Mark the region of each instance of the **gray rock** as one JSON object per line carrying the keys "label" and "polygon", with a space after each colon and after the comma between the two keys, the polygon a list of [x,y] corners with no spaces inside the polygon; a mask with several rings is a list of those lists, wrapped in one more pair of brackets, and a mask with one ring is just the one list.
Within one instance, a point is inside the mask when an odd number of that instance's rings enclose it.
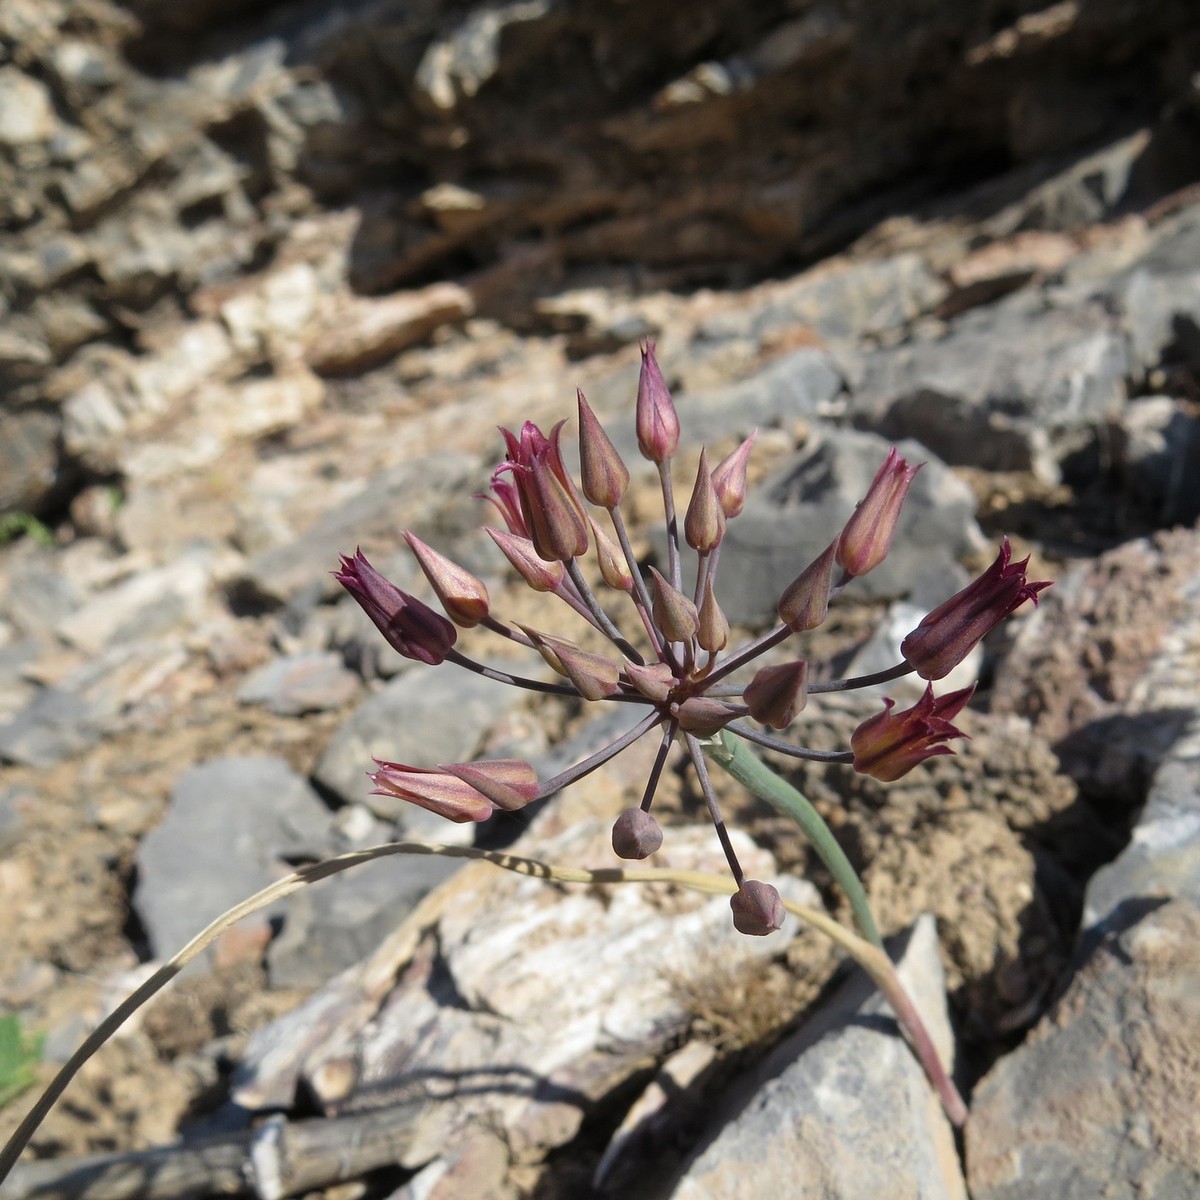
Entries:
{"label": "gray rock", "polygon": [[289,898],[282,932],[271,944],[266,958],[272,987],[316,987],[366,957],[408,914],[427,893],[460,867],[460,861],[436,857],[407,856],[384,859],[360,866]]}
{"label": "gray rock", "polygon": [[815,347],[804,347],[771,361],[755,374],[724,388],[679,398],[679,407],[684,433],[689,442],[713,441],[730,434],[744,436],[754,427],[780,427],[790,430],[798,420],[830,415],[836,408],[836,399],[843,390],[842,376],[828,352]]}
{"label": "gray rock", "polygon": [[58,474],[58,446],[59,422],[52,414],[38,410],[0,413],[0,512],[11,509],[35,509],[41,504],[54,484]]}
{"label": "gray rock", "polygon": [[340,655],[308,653],[277,659],[252,672],[238,688],[238,698],[241,703],[262,705],[278,715],[295,716],[338,708],[353,698],[360,687],[360,678],[345,667]]}
{"label": "gray rock", "polygon": [[1200,726],[1190,739],[1184,739],[1183,748],[1190,757],[1177,757],[1179,746],[1154,775],[1146,803],[1136,824],[1129,844],[1113,862],[1099,869],[1091,880],[1086,891],[1083,925],[1088,930],[1103,924],[1122,903],[1147,897],[1183,897],[1200,907]]}
{"label": "gray rock", "polygon": [[947,285],[934,274],[918,254],[909,252],[882,259],[854,262],[838,268],[805,272],[797,280],[774,291],[765,305],[708,319],[699,326],[699,337],[709,341],[748,336],[758,338],[797,327],[810,329],[823,339],[852,341],[904,326],[922,314],[933,310],[948,292]]}
{"label": "gray rock", "polygon": [[42,688],[10,721],[0,726],[0,761],[35,767],[49,767],[80,753],[96,743],[104,734],[107,722],[96,705],[84,697],[58,687]]}
{"label": "gray rock", "polygon": [[1160,366],[1194,368],[1200,364],[1200,205],[1194,205],[1168,221],[1157,231],[1153,246],[1116,285],[1110,288],[1129,328],[1134,358],[1143,376]]}
{"label": "gray rock", "polygon": [[13,785],[0,790],[0,851],[5,851],[21,840],[26,823],[26,813],[37,801],[36,795],[31,788],[19,785]]}
{"label": "gray rock", "polygon": [[85,598],[80,589],[54,567],[47,558],[28,561],[10,573],[7,586],[0,600],[0,609],[26,637],[47,641],[53,639],[55,627],[82,604]]}
{"label": "gray rock", "polygon": [[9,148],[48,140],[58,128],[58,121],[50,95],[44,84],[12,65],[0,66],[0,143]]}
{"label": "gray rock", "polygon": [[370,786],[365,773],[373,767],[373,756],[423,767],[471,759],[489,726],[506,711],[513,693],[503,685],[450,665],[430,669],[417,663],[370,698],[336,731],[314,769],[314,780],[346,803],[363,802],[384,819],[398,819],[407,833],[419,829],[437,837],[454,832],[455,826],[406,802],[383,796],[365,796]]}
{"label": "gray rock", "polygon": [[[855,1200],[875,1196],[919,1198],[923,1200],[966,1200],[951,1127],[912,1052],[897,1032],[886,1006],[860,975],[798,1032],[773,1051],[749,1086],[724,1106],[697,1156],[685,1167],[671,1194],[672,1200],[738,1200],[777,1195],[784,1180],[788,1195],[825,1200]],[[952,1058],[953,1037],[950,1031],[934,920],[926,915],[916,924],[899,969],[945,1059]]]}
{"label": "gray rock", "polygon": [[1132,901],[1116,911],[1106,931],[1095,941],[1064,996],[1019,1049],[1001,1059],[975,1091],[966,1137],[968,1176],[973,1200],[1182,1200],[1200,1194],[1200,1113],[1194,1101],[1200,1085],[1200,1051],[1195,1032],[1200,1022],[1200,915],[1191,902],[1177,899],[1164,906]]}
{"label": "gray rock", "polygon": [[210,921],[281,874],[284,856],[320,855],[328,841],[330,814],[310,786],[279,758],[229,757],[210,761],[187,770],[174,785],[164,818],[141,841],[137,856],[138,882],[132,899],[156,957],[172,955]]}
{"label": "gray rock", "polygon": [[[832,542],[865,493],[889,446],[875,435],[846,431],[828,431],[794,458],[784,463],[763,485],[749,496],[743,514],[730,523],[722,546],[717,581],[717,595],[730,621],[747,624],[772,619],[780,593]],[[956,560],[980,549],[983,538],[974,520],[975,500],[969,489],[920,444],[901,441],[899,448],[909,462],[925,461],[910,490],[890,554],[878,568],[854,583],[855,593],[869,597],[909,597],[917,606],[932,607],[963,585],[967,576]]]}
{"label": "gray rock", "polygon": [[1124,406],[1130,363],[1126,337],[1111,317],[1095,307],[1081,310],[1044,307],[1022,292],[1011,300],[965,313],[939,341],[925,338],[869,355],[851,404],[855,422],[891,438],[915,437],[951,465],[970,465],[992,470],[1029,470],[1048,481],[1057,481],[1063,457],[1091,443]]}
{"label": "gray rock", "polygon": [[[1200,421],[1187,413],[1177,401],[1167,396],[1149,396],[1130,401],[1114,427],[1113,453],[1125,487],[1134,500],[1155,514],[1163,525],[1191,525],[1200,515]],[[1200,314],[1200,290],[1198,286],[1197,314]]]}
{"label": "gray rock", "polygon": [[[372,548],[372,561],[380,554],[378,548],[391,549],[398,544],[401,532],[396,513],[403,513],[410,527],[424,527],[440,522],[428,531],[431,539],[440,533],[454,535],[475,524],[467,515],[478,516],[469,494],[485,482],[474,459],[448,450],[377,474],[357,496],[329,510],[297,540],[254,554],[232,586],[235,594],[282,605],[303,587],[320,582],[331,597],[340,589],[329,573],[337,568],[339,554],[352,553],[357,544]],[[463,502],[461,511],[446,499],[459,495]]]}

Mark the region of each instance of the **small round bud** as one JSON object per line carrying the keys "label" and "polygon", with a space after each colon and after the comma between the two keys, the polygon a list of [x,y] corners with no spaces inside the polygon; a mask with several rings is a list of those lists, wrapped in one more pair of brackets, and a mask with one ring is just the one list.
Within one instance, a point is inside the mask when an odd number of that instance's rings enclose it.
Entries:
{"label": "small round bud", "polygon": [[656,852],[661,846],[663,839],[662,829],[653,816],[639,808],[625,809],[617,819],[612,830],[612,846],[618,857],[628,860],[641,860]]}
{"label": "small round bud", "polygon": [[779,929],[783,923],[785,912],[779,892],[773,885],[754,880],[745,880],[730,900],[734,925],[738,932],[753,936],[764,936]]}

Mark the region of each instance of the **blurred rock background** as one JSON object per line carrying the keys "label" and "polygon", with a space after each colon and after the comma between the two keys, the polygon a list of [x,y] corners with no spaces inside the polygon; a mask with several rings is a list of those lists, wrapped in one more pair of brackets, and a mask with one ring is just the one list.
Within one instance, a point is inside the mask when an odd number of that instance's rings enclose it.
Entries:
{"label": "blurred rock background", "polygon": [[[985,562],[1003,532],[1056,584],[1038,613],[986,645],[971,747],[889,789],[835,772],[799,774],[857,863],[889,933],[933,913],[910,937],[928,995],[948,995],[963,1088],[982,1082],[963,1157],[911,1082],[912,1109],[854,1101],[861,1121],[796,1170],[844,1179],[843,1196],[875,1194],[891,1159],[838,1148],[908,1146],[912,1196],[1056,1197],[1103,1161],[1111,1196],[1180,1196],[1200,1189],[1190,1103],[1200,1072],[1189,1029],[1200,871],[1196,720],[1200,697],[1200,18],[1193,0],[632,4],[552,0],[477,5],[426,1],[0,0],[0,895],[0,1005],[46,1036],[46,1058],[61,1061],[122,989],[219,911],[293,862],[397,835],[448,837],[443,827],[364,795],[370,754],[433,763],[501,750],[551,763],[589,752],[607,733],[588,713],[514,701],[500,688],[395,661],[328,574],[357,543],[403,586],[420,586],[399,538],[407,526],[484,576],[514,617],[528,605],[477,528],[500,425],[569,416],[580,384],[636,468],[631,416],[640,340],[657,339],[689,443],[722,454],[757,426],[756,493],[723,549],[723,604],[744,631],[769,622],[776,595],[843,522],[890,440],[926,460],[897,549],[811,644],[816,670],[894,662],[895,639]],[[48,1159],[215,1136],[236,1149],[264,1137],[259,1110],[286,1110],[293,1127],[373,1111],[401,1072],[363,1026],[418,992],[439,1010],[509,1011],[455,954],[458,927],[392,952],[405,914],[451,871],[426,859],[375,864],[240,929],[87,1070],[36,1144]],[[620,1026],[637,1051],[609,1061],[602,1029],[574,1058],[540,1042],[504,1044],[533,1076],[564,1071],[576,1100],[401,1119],[344,1194],[441,1196],[721,1195],[762,1186],[747,1164],[772,1162],[744,1112],[705,1132],[708,1103],[828,993],[835,960],[809,935],[760,958],[743,949],[672,964],[669,985],[630,963],[626,984],[655,1020]],[[875,1052],[850,1021],[839,1033],[787,1040],[761,1069],[788,1128],[795,1094],[866,1069]],[[641,790],[633,759],[501,838],[603,858],[585,834]],[[772,817],[732,791],[725,802],[777,869],[828,883]],[[335,1086],[302,1037],[314,1003],[359,1058],[354,1084]],[[688,854],[698,801],[682,775],[665,781],[663,806]],[[840,745],[862,712],[815,705],[803,739]],[[654,480],[636,469],[631,512],[644,554],[654,555]],[[446,884],[500,923],[490,875]],[[716,915],[680,934],[680,946],[722,945]],[[271,1035],[290,1046],[287,1070],[262,1066]],[[1087,1012],[1116,1038],[1089,1056]],[[605,917],[579,913],[604,962]],[[691,1098],[650,1121],[654,1091]],[[302,1172],[280,1195],[339,1181]],[[451,1159],[428,1147],[473,1129]]]}

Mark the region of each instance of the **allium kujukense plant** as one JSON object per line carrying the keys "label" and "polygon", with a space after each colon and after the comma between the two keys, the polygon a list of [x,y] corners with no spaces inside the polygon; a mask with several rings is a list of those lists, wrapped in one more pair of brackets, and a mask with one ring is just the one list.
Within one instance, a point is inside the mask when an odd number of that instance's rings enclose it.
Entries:
{"label": "allium kujukense plant", "polygon": [[[615,818],[611,842],[620,858],[642,860],[658,850],[664,835],[650,809],[671,748],[680,745],[695,773],[736,885],[730,900],[735,928],[746,934],[769,935],[789,911],[831,938],[858,962],[885,995],[953,1123],[963,1124],[967,1111],[883,946],[859,878],[816,809],[754,753],[756,745],[796,758],[844,764],[884,782],[896,780],[928,758],[953,753],[947,743],[965,735],[952,723],[969,701],[972,687],[936,696],[931,684],[946,677],[999,622],[1050,584],[1026,579],[1027,559],[1013,563],[1007,538],[982,576],[927,615],[901,643],[902,661],[889,670],[857,678],[812,682],[803,658],[762,666],[744,683],[732,678],[761,656],[825,621],[830,603],[852,580],[876,568],[889,551],[905,496],[918,469],[891,449],[858,506],[821,555],[804,567],[777,600],[778,625],[734,648],[714,589],[725,526],[742,512],[753,434],[712,470],[702,451],[682,524],[682,541],[695,555],[695,585],[685,593],[681,538],[670,473],[681,431],[678,416],[650,344],[643,350],[635,419],[639,449],[658,469],[666,527],[667,571],[640,569],[621,510],[630,474],[582,395],[578,396],[580,484],[563,465],[561,421],[547,435],[528,421],[517,436],[504,429],[506,456],[494,472],[489,496],[505,526],[486,531],[529,588],[553,594],[609,642],[607,653],[595,653],[558,634],[504,623],[492,613],[485,584],[410,533],[405,536],[446,615],[390,583],[356,550],[335,574],[397,652],[426,665],[451,663],[500,682],[544,693],[631,706],[635,723],[611,744],[552,778],[541,780],[529,762],[505,759],[421,766],[376,760],[373,787],[459,822],[480,821],[551,795],[592,771],[645,735],[656,734],[660,742],[640,804]],[[218,917],[113,1010],[66,1061],[0,1152],[2,1181],[56,1100],[89,1057],[135,1012],[236,921],[325,878],[385,855],[428,854],[487,860],[502,868],[562,883],[610,884],[663,881],[710,893],[730,892],[726,879],[674,868],[580,869],[473,847],[403,842],[371,847],[301,867]],[[710,760],[795,821],[846,893],[860,937],[821,911],[783,898],[773,883],[745,878],[722,819],[708,770]],[[845,752],[804,749],[776,735],[793,724],[811,695],[877,685],[914,672],[928,683],[920,700],[899,712],[892,699],[855,729]],[[477,661],[456,650],[457,629],[478,626],[538,652],[561,682],[526,678]],[[611,604],[601,604],[579,563],[593,551]],[[636,623],[633,636],[620,630],[617,614]]]}
{"label": "allium kujukense plant", "polygon": [[[760,761],[749,743],[800,759],[843,764],[884,782],[897,779],[930,757],[952,753],[948,741],[965,736],[952,722],[969,701],[973,687],[936,697],[931,683],[947,676],[994,626],[1049,584],[1026,580],[1027,559],[1013,563],[1007,538],[985,574],[929,614],[902,642],[903,661],[885,671],[850,679],[810,682],[804,658],[760,667],[746,683],[731,678],[770,650],[822,624],[834,596],[885,560],[907,491],[919,469],[890,449],[860,504],[820,556],[801,570],[777,601],[778,625],[761,636],[730,648],[728,625],[714,588],[726,526],[743,510],[753,434],[713,469],[702,449],[682,523],[678,519],[670,469],[680,441],[680,420],[650,343],[643,351],[636,410],[637,445],[659,474],[666,531],[666,571],[640,568],[621,509],[630,473],[581,391],[578,395],[579,484],[564,465],[562,420],[546,435],[530,421],[516,434],[503,429],[506,457],[493,473],[489,496],[505,527],[485,529],[528,587],[553,594],[609,641],[609,651],[597,654],[558,634],[504,622],[493,614],[484,583],[409,532],[404,535],[446,616],[399,588],[377,573],[360,550],[343,558],[338,578],[400,655],[431,665],[449,663],[516,687],[631,707],[635,720],[625,735],[551,779],[541,780],[529,762],[508,759],[422,766],[379,760],[371,776],[375,791],[419,805],[453,821],[481,821],[549,796],[589,773],[646,734],[660,742],[639,806],[622,811],[612,827],[612,848],[623,859],[643,859],[659,849],[664,835],[650,809],[671,748],[680,745],[693,768],[736,886],[731,902],[736,929],[761,936],[780,927],[784,910],[775,886],[746,878],[726,830],[707,768],[710,760],[795,819],[848,895],[862,934],[882,945],[859,880],[819,815],[805,799]],[[844,752],[805,749],[775,735],[795,722],[810,695],[879,685],[913,672],[929,682],[917,704],[898,712],[892,700],[855,730]],[[549,683],[485,665],[456,649],[457,629],[479,626],[538,652],[562,681]],[[593,551],[607,594],[603,603],[586,579],[580,560]],[[695,554],[694,588],[684,590],[684,545]],[[633,618],[636,633],[622,632],[623,618]]]}

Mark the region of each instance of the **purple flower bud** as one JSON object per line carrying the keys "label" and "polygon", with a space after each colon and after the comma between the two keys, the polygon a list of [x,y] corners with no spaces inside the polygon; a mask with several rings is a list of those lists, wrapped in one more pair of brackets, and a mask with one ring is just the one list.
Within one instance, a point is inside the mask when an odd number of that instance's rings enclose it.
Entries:
{"label": "purple flower bud", "polygon": [[579,418],[579,440],[582,488],[585,497],[592,503],[610,510],[620,505],[629,481],[629,472],[606,433],[588,404],[582,390],[577,390]]}
{"label": "purple flower bud", "polygon": [[650,567],[651,585],[651,601],[654,623],[670,642],[686,642],[696,635],[699,625],[698,613],[693,602],[670,584],[655,568]]}
{"label": "purple flower bud", "polygon": [[901,643],[901,653],[923,679],[932,680],[942,679],[962,662],[979,641],[1026,600],[1037,602],[1037,593],[1051,585],[1049,581],[1027,582],[1026,573],[1029,557],[1012,564],[1010,541],[1005,537],[997,557],[981,576],[927,615]]}
{"label": "purple flower bud", "polygon": [[710,552],[719,545],[725,531],[725,514],[717,496],[707,464],[706,453],[703,449],[700,456],[695,484],[685,517],[684,526],[685,537],[689,546],[700,552]]}
{"label": "purple flower bud", "polygon": [[800,660],[780,665],[765,667],[759,670],[744,691],[743,698],[754,718],[764,724],[779,729],[787,728],[806,704],[807,662]]}
{"label": "purple flower bud", "polygon": [[450,619],[462,628],[473,628],[489,615],[489,597],[485,585],[473,575],[433,549],[410,532],[405,531],[404,537]]}
{"label": "purple flower bud", "polygon": [[531,764],[523,760],[497,759],[464,763],[440,764],[439,769],[470,785],[492,802],[495,807],[507,811],[517,811],[540,797],[540,784],[535,770]]}
{"label": "purple flower bud", "polygon": [[779,929],[783,923],[785,911],[779,892],[774,886],[757,880],[744,880],[737,891],[730,899],[734,925],[738,932],[752,936],[764,936]]}
{"label": "purple flower bud", "polygon": [[710,737],[714,735],[738,717],[739,713],[718,699],[698,696],[687,699],[683,703],[673,707],[673,712],[682,730],[700,737]]}
{"label": "purple flower bud", "polygon": [[486,526],[485,530],[513,567],[533,590],[541,592],[554,592],[561,585],[566,573],[562,563],[555,561],[549,562],[539,556],[528,538]]}
{"label": "purple flower bud", "polygon": [[864,498],[858,505],[843,529],[837,548],[837,561],[849,577],[863,576],[881,563],[889,551],[905,496],[921,464],[910,466],[893,446],[877,472]]}
{"label": "purple flower bud", "polygon": [[643,456],[653,462],[660,463],[673,456],[678,446],[680,431],[680,423],[670,394],[655,357],[655,342],[648,342],[642,352],[642,364],[638,387],[636,414],[636,429],[639,448]]}
{"label": "purple flower bud", "polygon": [[913,707],[898,713],[892,712],[895,702],[889,698],[884,700],[885,710],[861,723],[851,736],[854,770],[884,782],[895,781],[927,758],[954,753],[944,741],[968,736],[952,725],[952,720],[966,705],[974,691],[974,685],[935,699],[931,685],[927,685],[924,695]]}
{"label": "purple flower bud", "polygon": [[496,809],[491,800],[471,784],[442,770],[432,770],[376,759],[377,771],[368,774],[374,784],[373,793],[393,797],[410,802],[455,822],[484,821],[490,818]]}
{"label": "purple flower bud", "polygon": [[341,569],[333,575],[360,605],[388,642],[402,656],[431,665],[441,664],[456,641],[457,635],[453,625],[423,602],[398,588],[375,570],[358,548],[354,557],[341,556]]}
{"label": "purple flower bud", "polygon": [[507,445],[506,463],[499,469],[508,469],[518,496],[522,518],[538,554],[548,561],[566,561],[584,554],[588,547],[588,521],[574,483],[563,463],[560,446],[561,433],[564,422],[556,424],[547,438],[532,421],[523,424],[519,439],[508,430],[501,430]]}
{"label": "purple flower bud", "polygon": [[757,435],[756,430],[743,441],[739,447],[722,461],[712,473],[712,481],[726,518],[731,520],[742,512],[746,496],[746,478],[749,456]]}
{"label": "purple flower bud", "polygon": [[702,649],[714,654],[724,648],[728,641],[729,631],[728,621],[716,600],[711,575],[706,582],[704,592],[698,613],[699,626],[696,640]]}
{"label": "purple flower bud", "polygon": [[822,624],[827,617],[829,600],[832,584],[832,571],[838,543],[834,542],[793,581],[784,592],[777,605],[777,612],[782,622],[795,632],[805,632]]}
{"label": "purple flower bud", "polygon": [[661,846],[663,839],[662,829],[652,815],[639,808],[628,808],[621,813],[614,824],[612,831],[612,846],[618,857],[627,860],[641,860],[656,852]]}

